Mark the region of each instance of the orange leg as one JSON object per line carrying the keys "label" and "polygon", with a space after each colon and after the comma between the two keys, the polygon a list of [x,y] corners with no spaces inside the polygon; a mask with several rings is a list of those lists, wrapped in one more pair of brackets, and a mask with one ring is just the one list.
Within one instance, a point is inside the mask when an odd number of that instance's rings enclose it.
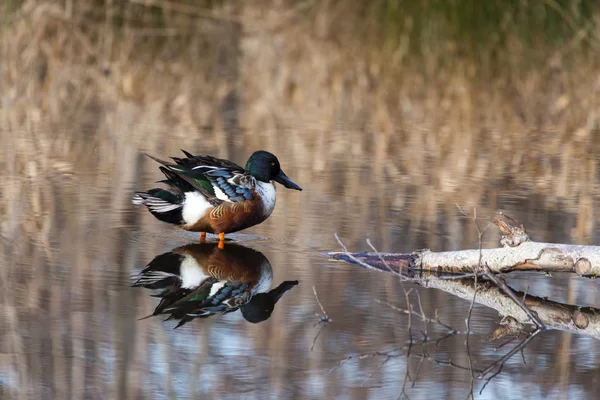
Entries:
{"label": "orange leg", "polygon": [[203,243],[205,242],[206,236],[206,232],[201,232],[200,237],[200,242]]}
{"label": "orange leg", "polygon": [[224,247],[225,234],[226,233],[222,232],[220,233],[219,234],[219,242],[218,247],[219,249],[223,249]]}

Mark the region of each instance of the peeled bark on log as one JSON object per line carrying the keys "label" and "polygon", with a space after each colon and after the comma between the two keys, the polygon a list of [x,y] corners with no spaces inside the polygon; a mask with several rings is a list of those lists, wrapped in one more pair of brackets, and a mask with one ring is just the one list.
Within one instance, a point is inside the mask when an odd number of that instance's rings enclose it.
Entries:
{"label": "peeled bark on log", "polygon": [[581,276],[594,277],[600,276],[600,246],[588,246],[525,241],[517,246],[487,249],[476,249],[441,252],[434,252],[427,249],[411,253],[374,253],[370,252],[356,253],[343,253],[339,252],[327,253],[329,257],[358,265],[362,262],[387,273],[388,269],[385,263],[395,272],[405,275],[412,275],[417,271],[462,274],[475,273],[479,265],[487,265],[492,273],[505,273],[516,271],[571,272]]}

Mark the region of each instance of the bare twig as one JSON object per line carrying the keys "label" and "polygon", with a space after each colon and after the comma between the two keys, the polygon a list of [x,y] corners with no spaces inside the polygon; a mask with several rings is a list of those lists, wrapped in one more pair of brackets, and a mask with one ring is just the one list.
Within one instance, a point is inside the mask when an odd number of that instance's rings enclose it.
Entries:
{"label": "bare twig", "polygon": [[441,321],[439,317],[438,311],[436,308],[435,313],[435,321],[437,324],[442,326],[449,330],[451,334],[459,333],[461,333],[450,326],[443,323]]}
{"label": "bare twig", "polygon": [[443,327],[448,330],[452,334],[456,334],[460,333],[460,332],[447,325],[443,323],[439,320],[439,316],[437,311],[437,309],[435,313],[436,317],[435,319],[429,318],[425,316],[421,309],[421,313],[418,313],[413,310],[405,309],[396,306],[388,302],[382,301],[375,298],[375,302],[380,304],[384,304],[394,310],[408,315],[409,314],[420,316],[423,321],[429,323],[434,323]]}
{"label": "bare twig", "polygon": [[[455,205],[461,214],[466,217],[470,217],[470,215],[468,212],[464,211],[462,207],[457,203],[455,203]],[[473,220],[477,219],[476,214],[476,212],[475,211]],[[483,219],[485,220],[487,218],[480,218],[478,219]]]}
{"label": "bare twig", "polygon": [[478,379],[482,379],[490,372],[500,364],[500,366],[503,366],[505,362],[509,359],[515,354],[525,348],[536,336],[543,331],[540,329],[536,329],[525,339],[518,345],[516,346],[510,351],[498,360],[496,361],[486,368],[479,374]]}
{"label": "bare twig", "polygon": [[416,377],[413,381],[411,387],[414,387],[419,376],[420,370],[424,360],[425,360],[426,355],[427,356],[424,350],[423,349],[422,356],[424,357],[421,357],[417,366],[416,372],[415,373]]}
{"label": "bare twig", "polygon": [[353,356],[349,356],[342,360],[335,366],[330,369],[329,372],[330,373],[337,369],[347,362],[354,359],[361,360],[368,358],[377,357],[399,357],[404,353],[394,354],[393,353],[399,350],[395,349],[387,352],[374,351],[376,352],[365,353]]}
{"label": "bare twig", "polygon": [[419,292],[417,290],[417,299],[419,307],[421,319],[425,326],[424,334],[426,338],[428,335],[428,322],[432,320],[426,317],[422,304]]}
{"label": "bare twig", "polygon": [[315,286],[313,284],[313,292],[316,300],[321,310],[322,314],[314,313],[320,319],[312,326],[320,325],[319,329],[313,340],[312,345],[309,351],[313,351],[315,345],[318,337],[319,337],[322,331],[327,325],[329,323],[333,321],[328,315],[325,310],[323,305],[320,300],[317,293]]}
{"label": "bare twig", "polygon": [[[385,352],[378,351],[360,354],[359,355],[349,356],[342,360],[328,371],[331,373],[347,362],[353,360],[361,360],[376,357],[396,358],[406,356],[406,350],[408,346],[403,349],[396,349]],[[421,358],[439,365],[449,366],[455,368],[467,371],[470,371],[469,367],[458,364],[454,362],[450,359],[446,360],[438,359],[425,354],[415,354],[411,353],[410,358]],[[476,372],[480,373],[482,371],[475,369]]]}
{"label": "bare twig", "polygon": [[475,272],[473,297],[472,297],[465,322],[467,331],[465,343],[469,364],[469,369],[471,377],[469,394],[470,398],[474,398],[474,371],[472,359],[470,351],[470,345],[469,341],[470,335],[470,324],[472,313],[478,290],[478,275],[481,271],[481,262],[483,255],[482,251],[483,243],[482,239],[484,234],[490,226],[489,222],[482,231],[477,223],[476,208],[473,209],[473,222],[476,228],[478,235],[478,249],[479,253],[477,266]]}
{"label": "bare twig", "polygon": [[362,386],[363,386],[375,376],[391,358],[391,356],[387,356],[384,360],[374,372],[366,379],[365,379],[361,385]]}
{"label": "bare twig", "polygon": [[469,369],[471,377],[470,388],[470,398],[474,398],[473,394],[474,390],[474,371],[472,359],[470,351],[470,346],[469,342],[470,334],[470,322],[477,292],[478,291],[477,284],[477,277],[475,277],[475,289],[473,293],[473,296],[470,303],[467,315],[465,322],[466,326],[466,336],[465,343],[469,364]]}
{"label": "bare twig", "polygon": [[399,276],[402,281],[403,277],[401,273],[398,273],[391,268],[387,262],[381,255],[371,242],[369,238],[368,239],[367,237],[366,242],[371,248],[379,257],[379,258],[384,265],[389,271],[390,272]]}
{"label": "bare twig", "polygon": [[336,232],[335,234],[334,232],[334,236],[338,243],[342,248],[345,255],[357,264],[367,269],[369,269],[381,272],[382,271],[360,260],[355,257],[348,251],[346,247],[340,239]]}
{"label": "bare twig", "polygon": [[409,336],[409,341],[412,342],[412,315],[414,314],[414,310],[412,310],[412,307],[410,303],[410,299],[409,296],[412,291],[412,289],[411,289],[407,291],[406,290],[404,291],[406,303],[408,307],[410,307],[411,312],[408,313],[408,324],[407,328]]}
{"label": "bare twig", "polygon": [[409,380],[411,380],[410,373],[410,359],[412,347],[412,340],[409,344],[407,353],[406,354],[405,371],[402,388],[399,398],[403,397],[408,398],[406,394],[406,385]]}
{"label": "bare twig", "polygon": [[313,287],[312,287],[315,298],[321,310],[322,314],[322,316],[321,321],[324,322],[332,322],[332,321],[331,317],[330,319],[324,308],[318,296],[315,286],[313,284]]}
{"label": "bare twig", "polygon": [[481,395],[483,391],[490,381],[500,374],[503,368],[504,364],[504,363],[500,365],[500,367],[493,375],[486,379],[486,382],[485,382],[480,390],[479,394]]}
{"label": "bare twig", "polygon": [[[317,333],[314,338],[311,346],[310,351],[313,351],[315,345],[317,340],[320,335],[322,331],[326,326],[326,324],[322,324],[319,320],[318,325],[319,323],[320,327]],[[314,325],[313,326],[314,328]]]}

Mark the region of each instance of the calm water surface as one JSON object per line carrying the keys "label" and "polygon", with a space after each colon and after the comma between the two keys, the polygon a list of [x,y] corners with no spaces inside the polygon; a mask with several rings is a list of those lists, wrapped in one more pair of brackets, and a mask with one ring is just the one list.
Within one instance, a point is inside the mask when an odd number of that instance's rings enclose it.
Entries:
{"label": "calm water surface", "polygon": [[[146,210],[134,207],[129,200],[133,190],[150,188],[161,176],[156,164],[140,155],[141,148],[120,149],[111,165],[90,158],[82,169],[66,175],[54,174],[41,190],[41,213],[14,221],[19,210],[14,205],[3,224],[0,366],[0,392],[3,398],[125,398],[290,399],[294,398],[395,399],[403,393],[410,398],[466,398],[472,385],[464,324],[470,303],[441,292],[405,283],[415,309],[420,298],[424,313],[432,319],[437,311],[442,321],[460,332],[448,337],[445,328],[413,318],[410,332],[408,317],[386,306],[385,301],[406,308],[405,295],[397,278],[329,260],[319,253],[341,249],[334,237],[336,232],[351,251],[368,250],[367,237],[381,251],[405,252],[427,247],[437,251],[477,247],[477,236],[471,221],[459,213],[454,203],[427,189],[427,183],[417,184],[378,172],[370,159],[350,156],[327,159],[327,167],[316,172],[288,147],[269,149],[277,154],[286,173],[305,190],[298,193],[279,186],[276,210],[266,222],[232,237],[238,244],[261,252],[272,267],[272,288],[284,281],[300,282],[278,301],[270,318],[256,324],[247,322],[239,311],[192,321],[174,331],[176,323],[159,317],[137,320],[151,313],[158,301],[148,289],[130,287],[130,277],[145,267],[154,257],[178,247],[198,241],[198,235],[184,233],[153,218]],[[600,343],[590,338],[550,330],[534,340],[523,353],[512,358],[481,393],[484,381],[474,381],[475,398],[595,398],[599,390]],[[580,242],[576,206],[567,207],[527,190],[483,184],[483,198],[477,205],[480,216],[502,209],[526,224],[534,240]],[[522,274],[508,280],[515,288],[569,304],[600,306],[597,283],[564,275],[552,277]],[[500,320],[496,312],[476,305],[473,311],[469,349],[474,368],[485,368],[508,350],[483,341]],[[171,143],[157,157],[176,155],[178,146],[199,154],[215,150]],[[229,158],[241,164],[253,150],[232,142]],[[313,285],[331,322],[319,323],[322,313],[313,294]],[[496,246],[498,233],[490,231],[483,245]],[[8,196],[28,196],[13,182]],[[582,240],[594,243],[594,232]],[[429,342],[408,346],[423,341],[425,329]]]}

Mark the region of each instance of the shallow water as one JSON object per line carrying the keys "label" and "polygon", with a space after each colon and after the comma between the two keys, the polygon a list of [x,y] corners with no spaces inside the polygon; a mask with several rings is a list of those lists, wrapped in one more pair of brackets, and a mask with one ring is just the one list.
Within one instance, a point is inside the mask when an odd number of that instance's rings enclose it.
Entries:
{"label": "shallow water", "polygon": [[[445,293],[404,282],[413,308],[419,309],[418,296],[426,316],[433,318],[437,310],[441,320],[459,332],[446,338],[447,330],[435,324],[425,325],[413,315],[409,331],[409,317],[390,308],[386,302],[405,308],[406,302],[401,283],[391,275],[368,271],[324,257],[320,252],[341,250],[334,236],[336,232],[350,251],[368,250],[367,237],[381,251],[406,252],[426,247],[437,251],[478,247],[477,234],[471,218],[463,216],[454,204],[462,204],[460,196],[453,202],[422,186],[375,171],[371,158],[330,156],[324,169],[311,169],[290,147],[274,148],[287,175],[304,188],[300,193],[279,187],[275,213],[263,224],[230,237],[238,244],[262,252],[272,266],[272,288],[284,280],[300,282],[280,299],[269,319],[255,325],[246,321],[239,311],[192,321],[174,331],[176,323],[159,317],[137,320],[151,313],[158,302],[147,289],[131,287],[130,276],[144,268],[155,256],[198,240],[198,235],[182,232],[153,218],[148,212],[129,203],[132,190],[150,188],[161,176],[156,164],[140,155],[142,149],[131,147],[119,152],[112,166],[90,158],[82,168],[65,177],[54,173],[42,191],[42,211],[37,216],[20,216],[14,203],[3,223],[0,367],[0,393],[7,398],[273,398],[368,398],[379,399],[398,398],[403,393],[411,398],[465,398],[470,390],[469,352],[473,367],[483,369],[511,348],[510,344],[499,350],[482,340],[494,329],[499,318],[496,312],[475,304],[467,353],[465,320],[470,303]],[[485,381],[474,380],[475,398],[570,398],[594,398],[600,389],[598,373],[600,343],[592,338],[552,331],[542,333],[521,354],[513,357],[479,395]],[[534,240],[594,243],[595,230],[582,230],[577,200],[556,202],[530,188],[504,188],[481,182],[484,195],[477,205],[479,215],[489,215],[500,208],[525,224]],[[517,274],[508,280],[515,288],[556,301],[585,306],[600,306],[597,282],[564,275]],[[233,141],[230,158],[241,164],[252,151]],[[11,181],[12,192],[26,197],[24,180]],[[313,292],[313,285],[331,322],[325,324]],[[491,229],[483,245],[496,246],[498,234]],[[159,157],[174,155],[180,143],[170,143]],[[210,151],[181,145],[194,153]],[[419,345],[426,331],[428,342]],[[465,186],[472,183],[466,175]]]}

